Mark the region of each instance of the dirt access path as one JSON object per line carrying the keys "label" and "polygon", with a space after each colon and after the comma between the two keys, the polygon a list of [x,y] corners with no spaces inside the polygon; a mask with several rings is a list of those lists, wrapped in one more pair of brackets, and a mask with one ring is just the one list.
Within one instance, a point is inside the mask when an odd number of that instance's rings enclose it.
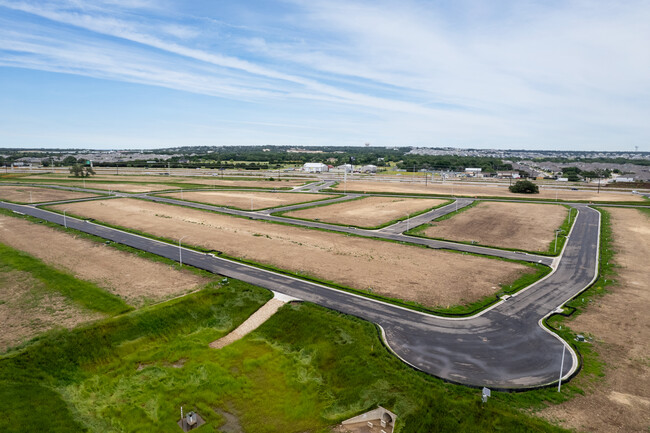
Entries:
{"label": "dirt access path", "polygon": [[166,265],[138,257],[130,253],[119,251],[106,245],[78,237],[40,224],[32,223],[22,219],[0,215],[0,242],[33,255],[49,265],[70,273],[77,278],[90,281],[112,293],[119,295],[129,304],[138,307],[143,305],[157,302],[189,292],[210,281],[189,271],[178,271]]}
{"label": "dirt access path", "polygon": [[[220,206],[228,206],[246,210],[256,210],[313,201],[337,197],[334,195],[328,195],[301,193],[261,192],[250,191],[193,191],[182,193],[182,199]],[[162,196],[178,199],[181,199],[181,193],[173,193],[169,194],[162,194]]]}
{"label": "dirt access path", "polygon": [[609,287],[610,293],[600,298],[595,298],[588,309],[569,324],[573,331],[593,336],[595,349],[605,364],[605,378],[594,383],[580,376],[576,379],[588,389],[587,393],[560,405],[547,408],[541,412],[542,417],[559,422],[562,426],[588,432],[607,433],[649,432],[650,424],[650,318],[648,314],[650,310],[650,268],[648,260],[650,256],[650,215],[634,209],[607,209],[611,216],[618,277],[615,285]]}
{"label": "dirt access path", "polygon": [[362,227],[375,227],[413,213],[432,208],[446,202],[446,200],[430,199],[383,197],[366,197],[361,199],[337,203],[326,206],[288,212],[283,216],[315,220],[324,222]]}
{"label": "dirt access path", "polygon": [[480,257],[362,238],[340,234],[245,219],[187,208],[133,199],[116,199],[108,201],[75,203],[65,206],[69,213],[89,217],[115,225],[134,229],[169,239],[185,238],[183,243],[221,251],[228,255],[312,276],[362,290],[371,288],[373,292],[386,296],[419,302],[430,307],[470,302],[497,291],[499,284],[509,284],[531,268],[518,264]]}
{"label": "dirt access path", "polygon": [[31,202],[35,203],[83,198],[97,197],[99,195],[72,191],[70,191],[26,186],[0,185],[0,200],[8,200],[14,202],[30,204]]}
{"label": "dirt access path", "polygon": [[16,346],[42,333],[57,327],[73,328],[79,324],[104,317],[101,313],[86,310],[68,301],[60,294],[47,291],[41,282],[34,278],[27,272],[4,269],[0,262],[0,353],[5,352],[8,348]]}
{"label": "dirt access path", "polygon": [[[430,184],[426,186],[422,184],[403,182],[391,182],[347,181],[347,191],[378,192],[388,192],[422,194],[458,195],[462,196],[518,198],[524,200],[529,198],[555,200],[557,195],[558,200],[572,201],[576,200],[597,201],[645,201],[642,197],[636,194],[628,193],[598,192],[582,190],[540,188],[540,194],[515,194],[510,192],[507,186],[493,185],[487,183],[479,185],[453,184],[447,183],[443,184],[439,183]],[[341,181],[334,190],[341,191],[345,188]]]}
{"label": "dirt access path", "polygon": [[475,241],[482,245],[520,249],[530,251],[546,251],[554,238],[554,230],[561,226],[568,214],[568,209],[560,205],[496,202],[481,202],[475,206],[459,213],[448,219],[437,222],[432,222],[430,227],[424,230],[424,235],[429,237],[468,242]]}

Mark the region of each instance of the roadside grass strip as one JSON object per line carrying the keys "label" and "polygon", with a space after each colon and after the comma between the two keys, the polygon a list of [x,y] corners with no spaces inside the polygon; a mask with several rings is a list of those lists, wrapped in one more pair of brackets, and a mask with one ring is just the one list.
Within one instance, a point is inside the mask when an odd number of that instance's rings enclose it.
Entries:
{"label": "roadside grass strip", "polygon": [[40,260],[24,252],[12,248],[0,243],[0,264],[15,270],[27,272],[42,283],[45,289],[56,292],[73,302],[87,309],[111,315],[123,313],[133,309],[117,296],[111,294],[92,283],[78,279],[71,275],[49,266]]}

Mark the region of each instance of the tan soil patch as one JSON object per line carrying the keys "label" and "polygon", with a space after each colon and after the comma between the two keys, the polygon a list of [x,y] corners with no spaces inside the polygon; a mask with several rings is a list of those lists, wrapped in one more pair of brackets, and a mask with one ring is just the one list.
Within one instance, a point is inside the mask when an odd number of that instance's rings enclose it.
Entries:
{"label": "tan soil patch", "polygon": [[216,349],[222,348],[242,338],[257,328],[272,316],[285,302],[277,298],[273,298],[261,307],[239,326],[227,335],[210,343],[209,347]]}
{"label": "tan soil patch", "polygon": [[59,294],[46,291],[41,282],[35,279],[27,272],[11,270],[6,272],[0,272],[0,353],[31,339],[39,334],[57,327],[62,327],[70,329],[81,323],[105,317],[100,313],[86,310],[71,303]]}
{"label": "tan soil patch", "polygon": [[650,291],[648,285],[650,278],[650,268],[647,261],[650,256],[650,216],[634,209],[606,209],[610,212],[614,238],[615,262],[619,265],[617,283],[609,288],[610,293],[601,298],[596,298],[587,310],[570,323],[571,330],[593,336],[595,349],[606,366],[604,379],[593,383],[580,376],[576,379],[588,389],[585,396],[577,396],[568,402],[542,410],[540,415],[548,419],[558,421],[562,426],[590,432],[603,433],[622,432],[647,432],[650,427],[650,343]]}
{"label": "tan soil patch", "polygon": [[[117,182],[138,182],[150,184],[163,183],[179,183],[198,184],[210,186],[243,187],[266,188],[284,188],[297,186],[305,184],[305,180],[291,180],[277,179],[273,181],[263,180],[247,180],[248,178],[229,180],[227,179],[221,180],[219,176],[207,176],[187,177],[155,175],[136,175],[132,176],[126,175],[98,175],[91,178],[94,181]],[[74,180],[67,176],[55,176],[37,175],[31,176],[25,179],[30,179],[48,181],[54,182],[68,180]]]}
{"label": "tan soil patch", "polygon": [[534,251],[546,251],[554,238],[554,230],[561,226],[569,211],[565,207],[558,205],[518,203],[488,202],[482,202],[477,205],[458,214],[448,219],[432,223],[431,227],[427,228],[423,233],[428,237],[467,242],[475,241],[483,245]]}
{"label": "tan soil patch", "polygon": [[166,194],[162,196],[178,199],[181,199],[211,204],[221,206],[230,206],[241,209],[250,210],[252,202],[252,210],[262,209],[318,200],[322,200],[336,197],[333,195],[326,195],[302,193],[286,193],[235,191],[195,191],[189,192]]}
{"label": "tan soil patch", "polygon": [[186,236],[184,243],[222,251],[229,255],[333,281],[343,285],[365,290],[371,287],[374,292],[392,297],[416,301],[429,306],[447,305],[470,302],[497,291],[499,284],[508,284],[525,272],[532,272],[531,268],[518,264],[479,257],[361,238],[339,234],[250,220],[187,208],[133,199],[117,199],[109,201],[78,203],[65,206],[69,212],[120,226],[125,226],[158,236],[175,239]]}
{"label": "tan soil patch", "polygon": [[358,226],[363,227],[374,227],[399,218],[405,218],[406,214],[410,214],[437,206],[445,202],[444,200],[385,197],[366,197],[361,199],[337,203],[321,207],[294,211],[284,214],[284,216],[316,220],[332,223]]}
{"label": "tan soil patch", "polygon": [[[347,191],[384,192],[391,192],[421,194],[431,194],[473,196],[479,197],[492,196],[526,199],[530,198],[554,200],[557,193],[557,199],[568,201],[576,200],[599,201],[644,201],[642,197],[636,194],[628,193],[598,192],[588,190],[552,189],[540,187],[540,193],[531,195],[525,194],[515,194],[510,192],[507,186],[485,184],[479,185],[455,184],[446,183],[442,184],[436,183],[428,185],[404,182],[378,182],[356,181],[347,183]],[[335,189],[343,191],[345,187],[343,181],[337,185]]]}
{"label": "tan soil patch", "polygon": [[[85,188],[111,191],[118,191],[130,193],[141,193],[155,191],[170,190],[179,189],[178,187],[174,186],[159,184],[140,184],[118,183],[104,183],[86,182],[85,184]],[[65,183],[61,183],[62,186],[84,187],[83,182],[67,182]]]}
{"label": "tan soil patch", "polygon": [[0,185],[0,200],[7,200],[20,203],[33,203],[53,201],[57,201],[82,198],[97,197],[97,195],[88,193],[36,187]]}
{"label": "tan soil patch", "polygon": [[49,265],[73,274],[77,278],[90,281],[107,290],[122,297],[128,304],[136,306],[159,301],[180,295],[192,291],[199,285],[207,283],[208,279],[200,277],[189,271],[179,271],[161,263],[157,263],[89,240],[79,238],[46,226],[7,216],[0,216],[0,242],[28,253],[42,260]]}

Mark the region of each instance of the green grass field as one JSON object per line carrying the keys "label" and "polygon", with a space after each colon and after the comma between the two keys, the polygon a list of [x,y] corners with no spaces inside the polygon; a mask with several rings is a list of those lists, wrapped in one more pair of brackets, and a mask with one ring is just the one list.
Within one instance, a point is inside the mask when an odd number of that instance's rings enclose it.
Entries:
{"label": "green grass field", "polygon": [[[180,408],[198,411],[208,423],[196,431],[214,432],[225,422],[223,411],[234,415],[245,432],[327,432],[333,424],[380,404],[392,409],[400,416],[398,431],[407,432],[462,431],[552,432],[561,430],[522,413],[515,406],[529,406],[528,399],[503,400],[497,392],[487,405],[480,405],[480,391],[446,383],[411,369],[388,352],[379,339],[377,329],[370,323],[310,304],[293,304],[286,306],[248,337],[220,350],[209,349],[208,343],[226,334],[271,297],[268,291],[233,280],[223,287],[215,286],[177,300],[136,311],[71,331],[58,331],[17,354],[0,359],[0,404],[6,411],[0,422],[0,431],[102,432],[179,431],[176,422],[180,417]],[[533,402],[546,398],[543,390],[534,392]]]}

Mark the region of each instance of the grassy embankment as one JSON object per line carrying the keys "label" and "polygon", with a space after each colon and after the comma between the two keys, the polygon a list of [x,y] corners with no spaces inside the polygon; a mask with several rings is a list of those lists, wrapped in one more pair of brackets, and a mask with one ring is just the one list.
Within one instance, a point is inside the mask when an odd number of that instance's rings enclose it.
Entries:
{"label": "grassy embankment", "polygon": [[122,299],[102,289],[91,282],[80,280],[69,274],[58,270],[44,263],[40,260],[22,251],[17,250],[6,245],[0,243],[0,271],[5,272],[12,270],[26,272],[42,284],[45,290],[58,293],[70,301],[86,309],[112,315],[126,312],[134,308],[125,303]]}
{"label": "grassy embankment", "polygon": [[[512,401],[504,401],[499,392],[485,405],[480,404],[480,391],[446,383],[415,371],[390,354],[381,344],[376,328],[370,323],[309,304],[287,305],[253,334],[221,350],[208,349],[208,343],[230,331],[270,297],[266,291],[233,280],[226,286],[207,290],[72,331],[59,331],[21,353],[0,359],[0,403],[6,411],[0,422],[1,431],[40,431],[63,432],[96,431],[145,431],[176,432],[180,406],[198,411],[208,423],[200,431],[214,431],[225,422],[223,411],[234,414],[245,431],[256,432],[300,431],[327,432],[332,424],[380,404],[389,407],[399,414],[398,432],[462,431],[557,432],[562,430],[518,411]],[[546,391],[534,391],[524,399],[514,399],[520,406],[528,400],[547,399]]]}

